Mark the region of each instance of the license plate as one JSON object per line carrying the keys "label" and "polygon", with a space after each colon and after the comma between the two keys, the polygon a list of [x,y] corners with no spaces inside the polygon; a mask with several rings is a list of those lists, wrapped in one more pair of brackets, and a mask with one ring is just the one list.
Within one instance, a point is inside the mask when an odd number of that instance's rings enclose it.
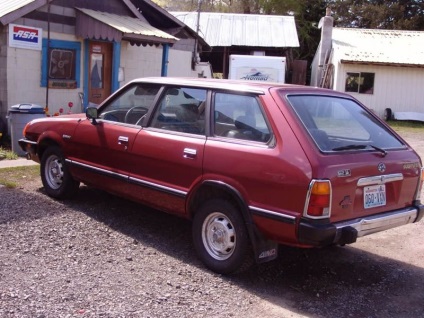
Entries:
{"label": "license plate", "polygon": [[385,185],[377,185],[373,186],[369,186],[364,188],[364,208],[370,208],[387,205],[386,204],[386,192]]}

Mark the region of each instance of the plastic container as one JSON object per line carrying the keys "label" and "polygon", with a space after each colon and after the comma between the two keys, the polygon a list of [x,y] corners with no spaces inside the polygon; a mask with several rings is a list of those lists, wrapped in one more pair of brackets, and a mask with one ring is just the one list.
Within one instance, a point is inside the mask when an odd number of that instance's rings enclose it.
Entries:
{"label": "plastic container", "polygon": [[27,123],[36,118],[41,118],[45,116],[44,109],[42,106],[34,104],[18,104],[10,107],[8,115],[8,119],[10,130],[11,141],[12,151],[21,156],[25,156],[25,152],[21,149],[18,143],[19,139],[23,138],[23,129]]}

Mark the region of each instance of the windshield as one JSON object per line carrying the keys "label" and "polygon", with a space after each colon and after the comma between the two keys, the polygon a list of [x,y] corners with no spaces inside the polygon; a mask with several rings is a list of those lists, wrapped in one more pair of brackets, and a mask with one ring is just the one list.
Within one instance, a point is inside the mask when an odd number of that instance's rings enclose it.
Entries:
{"label": "windshield", "polygon": [[382,151],[384,154],[386,149],[390,149],[404,147],[403,143],[370,113],[360,105],[352,100],[333,96],[307,95],[293,95],[288,97],[290,103],[303,124],[319,148],[323,151],[339,151],[371,149]]}

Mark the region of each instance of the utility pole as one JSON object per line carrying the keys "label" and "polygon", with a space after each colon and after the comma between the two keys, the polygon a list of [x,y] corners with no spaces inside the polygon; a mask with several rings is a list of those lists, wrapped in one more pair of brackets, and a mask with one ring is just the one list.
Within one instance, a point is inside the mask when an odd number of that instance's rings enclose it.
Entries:
{"label": "utility pole", "polygon": [[[195,41],[194,53],[193,60],[193,70],[196,63],[200,61],[200,59],[198,51],[198,38],[196,38]],[[198,36],[200,29],[200,19],[201,5],[203,0],[198,0],[197,15],[197,17],[196,32]]]}

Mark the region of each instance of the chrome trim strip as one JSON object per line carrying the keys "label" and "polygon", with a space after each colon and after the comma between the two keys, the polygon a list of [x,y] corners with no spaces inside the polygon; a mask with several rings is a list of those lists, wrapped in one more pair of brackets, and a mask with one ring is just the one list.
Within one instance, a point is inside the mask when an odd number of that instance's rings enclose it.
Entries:
{"label": "chrome trim strip", "polygon": [[68,159],[65,159],[66,162],[91,170],[117,178],[128,180],[130,176],[126,175],[117,173],[104,169],[82,163]]}
{"label": "chrome trim strip", "polygon": [[343,228],[348,227],[355,228],[358,232],[358,237],[364,236],[382,231],[396,227],[407,224],[412,223],[416,220],[418,214],[418,210],[412,207],[408,208],[394,211],[376,215],[361,218],[344,222],[337,223],[333,224],[336,226],[337,232],[335,239],[336,242],[341,233]]}
{"label": "chrome trim strip", "polygon": [[137,178],[129,177],[129,181],[140,185],[148,187],[153,188],[160,191],[169,193],[177,196],[184,197],[188,194],[187,193],[186,191],[179,190],[164,186],[158,184],[143,180]]}
{"label": "chrome trim strip", "polygon": [[402,173],[395,173],[397,174],[392,174],[376,176],[361,178],[358,180],[357,185],[359,187],[372,185],[383,184],[396,181],[401,181],[405,178],[404,177]]}
{"label": "chrome trim strip", "polygon": [[136,178],[130,177],[127,175],[117,173],[104,169],[96,167],[68,159],[65,159],[65,161],[71,164],[90,170],[116,178],[123,179],[124,181],[131,182],[135,183],[135,184],[151,188],[159,191],[168,193],[176,196],[183,197],[187,197],[187,192],[171,188],[147,181]]}
{"label": "chrome trim strip", "polygon": [[252,206],[249,206],[249,209],[253,214],[265,217],[279,221],[290,224],[295,224],[296,222],[296,217],[289,215],[276,212],[256,207]]}

